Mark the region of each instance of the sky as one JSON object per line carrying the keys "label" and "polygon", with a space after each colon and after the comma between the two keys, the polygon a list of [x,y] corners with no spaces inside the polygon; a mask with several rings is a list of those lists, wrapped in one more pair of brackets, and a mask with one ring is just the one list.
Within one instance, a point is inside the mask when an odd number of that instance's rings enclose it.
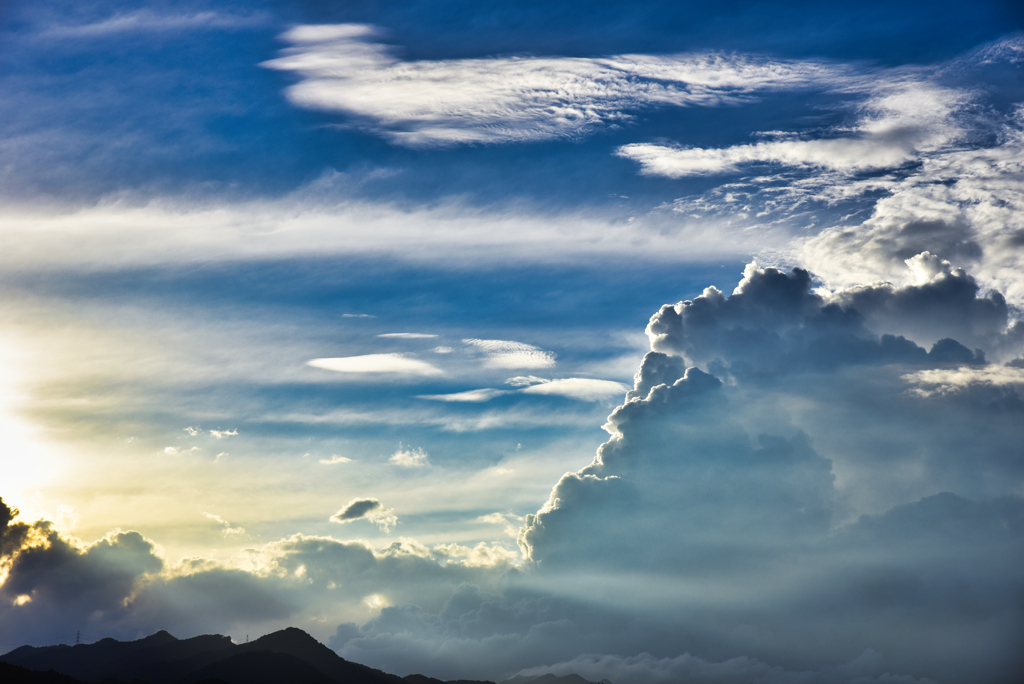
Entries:
{"label": "sky", "polygon": [[600,2],[483,0],[100,2],[0,3],[0,650],[151,634],[255,636],[295,625],[349,659],[401,675],[502,680],[518,673],[571,673],[616,684],[1015,682],[1024,668],[1024,30],[1019,2]]}

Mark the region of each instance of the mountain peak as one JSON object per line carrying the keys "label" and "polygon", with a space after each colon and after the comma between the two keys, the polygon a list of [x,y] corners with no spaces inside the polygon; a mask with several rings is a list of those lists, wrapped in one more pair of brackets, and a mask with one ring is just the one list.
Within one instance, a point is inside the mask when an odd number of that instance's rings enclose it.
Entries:
{"label": "mountain peak", "polygon": [[250,643],[269,648],[279,648],[287,646],[304,646],[321,645],[316,639],[301,629],[293,627],[286,628],[263,636]]}
{"label": "mountain peak", "polygon": [[139,641],[148,645],[160,645],[178,641],[180,640],[165,630],[159,630],[153,634],[140,640]]}

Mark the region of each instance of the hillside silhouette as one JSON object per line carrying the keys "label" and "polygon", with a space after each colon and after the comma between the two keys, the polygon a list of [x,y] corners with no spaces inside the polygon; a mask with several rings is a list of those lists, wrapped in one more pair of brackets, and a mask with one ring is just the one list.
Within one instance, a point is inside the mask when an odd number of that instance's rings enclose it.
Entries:
{"label": "hillside silhouette", "polygon": [[[23,646],[0,656],[0,679],[6,684],[356,684],[446,684],[440,680],[418,674],[401,677],[346,660],[302,630],[289,627],[244,644],[234,644],[228,636],[204,635],[181,640],[164,631],[133,641],[119,641],[109,638],[91,644],[61,645],[41,647]],[[521,676],[508,680],[508,684],[590,684],[577,675],[559,677],[549,675]],[[447,684],[495,684],[487,681],[456,680]]]}

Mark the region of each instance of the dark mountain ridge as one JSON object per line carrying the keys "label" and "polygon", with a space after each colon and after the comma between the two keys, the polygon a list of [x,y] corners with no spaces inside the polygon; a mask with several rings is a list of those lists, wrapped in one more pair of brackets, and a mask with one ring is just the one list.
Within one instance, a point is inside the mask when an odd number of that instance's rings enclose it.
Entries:
{"label": "dark mountain ridge", "polygon": [[204,635],[182,640],[162,631],[140,640],[123,642],[107,638],[92,644],[39,647],[23,646],[0,657],[0,661],[32,670],[50,670],[86,682],[147,682],[151,684],[187,684],[213,678],[232,684],[291,681],[313,684],[402,684],[402,678],[346,660],[301,630],[289,628],[244,644],[233,644],[229,637],[218,635]]}
{"label": "dark mountain ridge", "polygon": [[[91,644],[63,645],[41,647],[23,646],[0,656],[0,672],[5,683],[18,684],[401,684],[446,684],[440,680],[417,674],[401,677],[346,660],[302,630],[289,627],[244,644],[234,644],[228,636],[206,635],[180,640],[163,630],[140,640],[122,642],[108,638]],[[558,678],[551,674],[510,679],[509,684],[590,684],[576,674]],[[447,684],[494,684],[486,681],[456,680]]]}

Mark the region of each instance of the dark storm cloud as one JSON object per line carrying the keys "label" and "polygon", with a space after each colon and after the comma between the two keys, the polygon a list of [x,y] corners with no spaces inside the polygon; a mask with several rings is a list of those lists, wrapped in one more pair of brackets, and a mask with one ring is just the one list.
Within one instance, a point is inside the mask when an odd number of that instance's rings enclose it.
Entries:
{"label": "dark storm cloud", "polygon": [[392,602],[416,602],[427,610],[438,611],[458,585],[467,583],[490,588],[512,569],[512,552],[483,545],[471,548],[450,544],[431,549],[410,541],[397,542],[377,551],[360,542],[343,542],[325,537],[292,536],[246,552],[236,566],[199,558],[186,559],[170,567],[157,555],[155,545],[137,532],[115,532],[90,545],[78,545],[54,531],[46,520],[30,524],[14,521],[13,512],[0,503],[2,553],[0,567],[7,575],[0,587],[0,634],[16,635],[22,644],[67,641],[69,625],[78,625],[87,635],[132,638],[166,628],[181,636],[284,623],[304,623],[328,605],[334,610],[356,615]]}
{"label": "dark storm cloud", "polygon": [[6,580],[0,585],[3,606],[0,610],[0,631],[10,634],[13,627],[28,641],[37,639],[62,625],[79,624],[91,619],[115,624],[131,613],[127,604],[141,582],[161,571],[164,565],[153,544],[137,532],[114,532],[87,547],[74,545],[53,530],[49,522],[41,521],[30,524],[11,521],[11,510],[0,501],[0,521],[5,523],[2,530],[3,554],[0,558],[0,567],[7,570]]}

